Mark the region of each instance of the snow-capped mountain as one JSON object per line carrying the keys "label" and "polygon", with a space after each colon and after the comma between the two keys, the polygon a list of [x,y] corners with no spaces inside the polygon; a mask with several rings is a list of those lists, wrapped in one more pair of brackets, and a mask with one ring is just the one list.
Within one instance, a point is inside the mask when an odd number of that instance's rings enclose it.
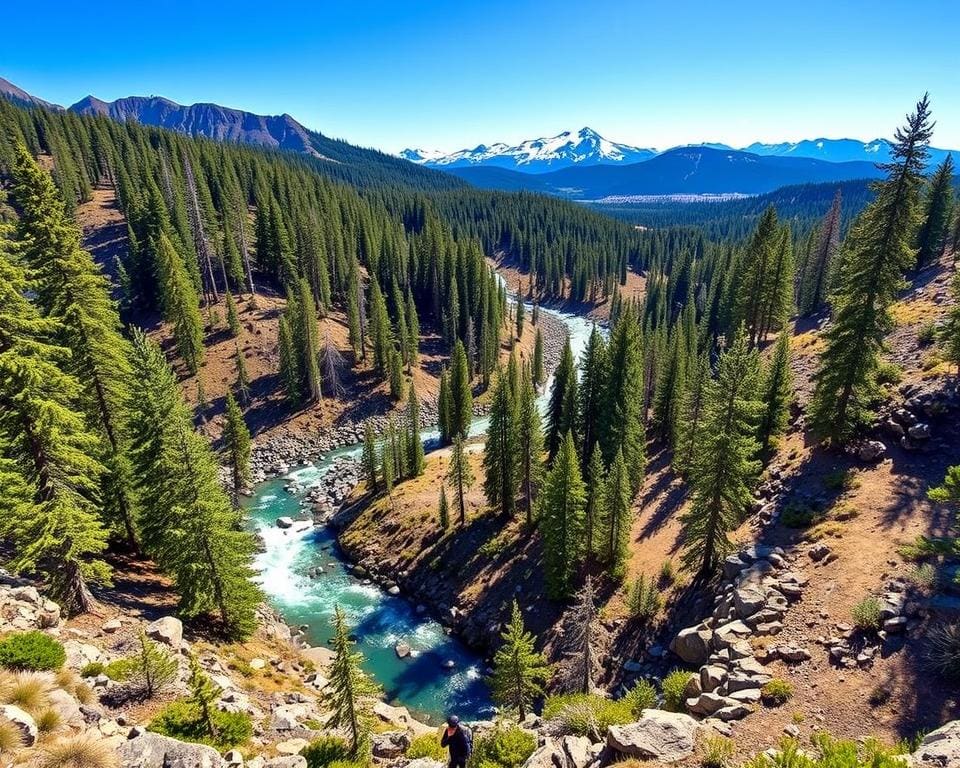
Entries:
{"label": "snow-capped mountain", "polygon": [[[769,144],[757,142],[743,148],[743,151],[766,156],[799,157],[825,160],[831,162],[869,161],[876,163],[888,162],[891,158],[891,145],[888,140],[880,138],[865,142],[853,139],[835,139],[817,138],[817,139]],[[928,165],[937,165],[941,163],[950,150],[929,147]]]}
{"label": "snow-capped mountain", "polygon": [[542,173],[575,166],[610,165],[625,165],[644,161],[656,155],[656,150],[641,148],[609,141],[590,128],[585,127],[577,131],[565,131],[553,137],[527,140],[516,146],[499,143],[484,145],[447,154],[431,150],[415,149],[405,149],[400,153],[400,157],[422,165],[444,169],[484,166],[498,167],[530,173]]}

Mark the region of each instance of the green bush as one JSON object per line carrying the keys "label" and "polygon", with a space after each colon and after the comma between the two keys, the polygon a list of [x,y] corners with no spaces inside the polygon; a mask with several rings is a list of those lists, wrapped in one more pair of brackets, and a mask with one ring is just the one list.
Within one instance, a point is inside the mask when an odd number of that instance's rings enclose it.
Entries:
{"label": "green bush", "polygon": [[661,600],[658,588],[652,581],[648,581],[645,574],[641,574],[632,584],[627,595],[627,604],[630,615],[646,623],[653,619],[659,611],[661,606]]}
{"label": "green bush", "polygon": [[674,670],[663,679],[661,684],[665,710],[675,712],[681,712],[685,711],[685,690],[693,674],[684,670]]}
{"label": "green bush", "polygon": [[565,734],[583,736],[591,735],[595,730],[602,734],[609,725],[630,723],[634,721],[633,702],[629,696],[616,701],[596,694],[578,694],[563,694],[547,697],[544,705],[543,714],[544,719],[553,721],[560,726]]}
{"label": "green bush", "polygon": [[105,669],[105,665],[101,662],[89,662],[80,669],[80,676],[85,678],[96,677],[104,673]]}
{"label": "green bush", "polygon": [[764,702],[772,706],[778,706],[783,704],[792,697],[793,693],[792,684],[788,681],[778,678],[774,678],[762,686],[761,691],[761,697]]}
{"label": "green bush", "polygon": [[926,664],[931,669],[941,675],[955,680],[960,679],[960,623],[941,623],[932,627],[927,634]]}
{"label": "green bush", "polygon": [[928,321],[918,330],[918,343],[924,346],[930,345],[936,340],[938,332],[936,323],[932,321]]}
{"label": "green bush", "polygon": [[498,728],[493,732],[478,739],[474,746],[474,751],[470,761],[471,768],[517,768],[525,763],[536,748],[537,740],[535,736],[516,725]]}
{"label": "green bush", "polygon": [[668,558],[662,562],[659,573],[659,583],[664,587],[672,585],[676,579],[676,575],[674,565],[672,560]]}
{"label": "green bush", "polygon": [[736,750],[734,741],[721,735],[705,737],[700,746],[700,763],[703,768],[727,768],[735,754]]}
{"label": "green bush", "polygon": [[807,504],[799,502],[790,502],[783,510],[781,514],[780,521],[785,527],[796,529],[810,527],[819,517],[819,512],[813,507]]}
{"label": "green bush", "polygon": [[231,713],[212,709],[212,719],[217,734],[216,738],[212,737],[197,705],[183,700],[170,703],[151,721],[148,730],[184,741],[206,744],[223,751],[246,742],[252,736],[252,724],[249,716],[244,713]]}
{"label": "green bush", "polygon": [[647,709],[655,708],[657,700],[657,695],[655,687],[648,680],[641,680],[624,696],[623,701],[629,705],[631,713],[635,718],[639,717],[642,710]]}
{"label": "green bush", "polygon": [[875,375],[875,380],[878,385],[895,385],[901,383],[903,376],[903,369],[895,363],[888,361],[881,361],[878,366]]}
{"label": "green bush", "polygon": [[326,768],[335,762],[348,760],[350,752],[349,746],[345,739],[339,737],[325,735],[314,740],[299,753],[306,759],[308,768]]}
{"label": "green bush", "polygon": [[852,740],[837,739],[826,733],[820,733],[810,737],[817,753],[802,748],[800,742],[795,739],[785,738],[781,740],[777,752],[772,756],[765,753],[760,753],[744,764],[743,768],[862,768],[866,766],[873,768],[903,768],[904,764],[899,749],[885,746],[873,739],[867,739],[862,745]]}
{"label": "green bush", "polygon": [[103,672],[107,677],[116,682],[122,682],[128,680],[131,676],[134,670],[134,666],[129,659],[118,659],[108,663],[104,667]]}
{"label": "green bush", "polygon": [[[447,750],[441,746],[442,729],[435,734],[424,734],[413,739],[405,754],[408,759],[429,758],[444,762],[447,758]],[[312,765],[308,768],[314,768]]]}
{"label": "green bush", "polygon": [[30,631],[9,635],[0,642],[0,666],[10,669],[38,671],[45,670],[56,670],[63,666],[66,659],[66,654],[63,645],[51,637],[40,631]]}
{"label": "green bush", "polygon": [[875,631],[879,629],[881,625],[881,605],[879,600],[875,597],[869,596],[857,604],[852,611],[852,618],[855,626],[862,631]]}

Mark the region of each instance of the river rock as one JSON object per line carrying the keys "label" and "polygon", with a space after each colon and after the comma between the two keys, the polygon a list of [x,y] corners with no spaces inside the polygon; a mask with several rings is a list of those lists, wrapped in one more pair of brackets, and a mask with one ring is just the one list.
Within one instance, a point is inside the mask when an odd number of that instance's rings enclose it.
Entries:
{"label": "river rock", "polygon": [[219,768],[222,764],[220,755],[213,747],[192,743],[185,743],[169,737],[136,729],[130,733],[133,737],[122,743],[117,750],[122,768]]}
{"label": "river rock", "polygon": [[276,526],[281,529],[289,529],[293,527],[294,523],[293,519],[288,516],[282,516],[276,519]]}
{"label": "river rock", "polygon": [[393,758],[398,757],[403,754],[410,745],[410,738],[406,731],[407,730],[376,733],[371,736],[372,749],[373,755],[380,758]]}
{"label": "river rock", "polygon": [[667,762],[680,760],[692,754],[696,744],[696,738],[700,727],[696,720],[685,714],[652,709],[646,709],[642,711],[640,720],[631,724],[609,726],[607,733],[607,746],[621,754],[642,759],[655,759]]}
{"label": "river rock", "polygon": [[411,655],[411,649],[408,643],[402,641],[398,641],[395,646],[395,652],[398,658],[405,658]]}

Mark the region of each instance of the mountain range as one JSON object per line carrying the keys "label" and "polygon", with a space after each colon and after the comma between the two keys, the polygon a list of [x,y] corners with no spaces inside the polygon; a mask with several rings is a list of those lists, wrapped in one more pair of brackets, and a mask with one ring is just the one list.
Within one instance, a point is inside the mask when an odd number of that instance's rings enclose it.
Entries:
{"label": "mountain range", "polygon": [[[433,150],[406,149],[398,154],[403,158],[419,164],[444,170],[474,167],[494,167],[529,173],[544,173],[572,166],[627,165],[648,160],[664,153],[650,148],[643,148],[610,141],[586,126],[578,131],[566,131],[553,137],[527,140],[515,146],[499,143],[448,153]],[[719,143],[702,143],[671,148],[668,152],[679,149],[698,148],[745,152],[761,156],[815,159],[838,163],[860,161],[875,163],[889,161],[891,143],[883,138],[865,142],[852,139],[837,139],[817,138],[797,142],[769,143],[755,142],[747,146],[738,148]],[[940,164],[950,150],[930,148],[930,165]]]}

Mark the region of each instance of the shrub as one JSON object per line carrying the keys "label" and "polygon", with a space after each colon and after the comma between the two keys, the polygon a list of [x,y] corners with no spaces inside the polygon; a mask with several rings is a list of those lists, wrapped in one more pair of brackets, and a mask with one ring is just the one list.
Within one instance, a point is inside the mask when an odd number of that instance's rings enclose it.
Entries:
{"label": "shrub", "polygon": [[871,707],[876,707],[881,706],[889,701],[893,694],[893,689],[888,683],[879,683],[872,688],[868,697],[868,701]]}
{"label": "shrub", "polygon": [[727,768],[736,751],[735,744],[731,739],[719,735],[705,737],[700,746],[700,763],[703,768]]}
{"label": "shrub", "polygon": [[875,631],[879,629],[881,625],[881,605],[877,597],[869,596],[858,603],[852,610],[852,618],[854,623],[857,628],[863,631]]}
{"label": "shrub", "polygon": [[960,679],[960,623],[940,623],[932,627],[927,634],[926,665],[932,670],[946,677],[954,679]]}
{"label": "shrub", "polygon": [[349,758],[350,750],[349,746],[343,738],[325,735],[314,740],[299,753],[306,759],[308,768],[325,768],[338,761],[343,761]]}
{"label": "shrub", "polygon": [[762,686],[761,691],[761,697],[764,703],[773,706],[779,706],[783,704],[791,698],[793,694],[792,684],[788,681],[778,678],[774,678]]}
{"label": "shrub", "polygon": [[516,768],[524,764],[537,747],[537,737],[516,725],[498,728],[494,732],[479,739],[475,745],[474,752],[470,762],[474,766],[484,766],[484,768]]}
{"label": "shrub", "polygon": [[908,577],[912,583],[919,587],[926,589],[933,589],[937,587],[938,578],[936,568],[930,563],[920,563],[910,570]]}
{"label": "shrub", "polygon": [[920,345],[927,346],[931,344],[936,340],[938,334],[936,322],[928,321],[919,329],[917,338]]}
{"label": "shrub", "polygon": [[825,476],[823,481],[824,487],[830,490],[841,490],[845,491],[857,487],[859,483],[854,472],[850,468],[845,468],[832,471]]}
{"label": "shrub", "polygon": [[8,720],[0,720],[0,755],[6,755],[17,751],[23,747],[23,737],[20,728]]}
{"label": "shrub", "polygon": [[105,666],[102,662],[96,661],[98,662],[90,662],[83,666],[80,671],[80,675],[85,678],[96,677],[105,673]]}
{"label": "shrub", "polygon": [[632,715],[636,718],[640,716],[642,710],[656,707],[657,695],[654,687],[648,680],[640,680],[634,686],[624,697],[624,701],[628,703]]}
{"label": "shrub", "polygon": [[129,679],[133,672],[133,665],[129,659],[118,659],[108,663],[104,666],[103,673],[112,680],[116,682],[123,682]]}
{"label": "shrub", "polygon": [[813,507],[807,504],[799,502],[790,502],[783,510],[780,517],[780,521],[784,526],[795,529],[809,527],[819,516],[818,511]]}
{"label": "shrub", "polygon": [[[424,734],[413,739],[405,754],[408,759],[429,758],[443,762],[446,761],[446,749],[440,746],[440,741],[442,733],[439,730],[437,734]],[[307,768],[315,768],[312,765]]]}
{"label": "shrub", "polygon": [[38,712],[47,705],[50,686],[46,679],[34,673],[24,672],[20,672],[5,676],[0,681],[0,703],[16,705],[30,713]]}
{"label": "shrub", "polygon": [[109,742],[97,736],[95,730],[74,736],[63,738],[43,748],[38,763],[38,768],[118,768],[119,760],[116,750]]}
{"label": "shrub", "polygon": [[66,657],[63,645],[51,637],[38,630],[13,634],[0,641],[0,666],[16,670],[57,670],[64,664]]}
{"label": "shrub", "polygon": [[875,380],[878,385],[895,385],[900,383],[903,377],[903,371],[901,367],[895,363],[888,361],[881,361],[878,366],[875,375]]}
{"label": "shrub", "polygon": [[693,674],[687,671],[681,670],[673,670],[667,676],[663,678],[661,685],[664,704],[663,708],[668,711],[677,712],[681,712],[685,711],[685,701],[686,699],[685,690]]}
{"label": "shrub", "polygon": [[191,702],[181,700],[173,702],[164,707],[150,723],[149,730],[180,740],[206,744],[222,751],[246,742],[252,734],[252,726],[250,718],[247,714],[226,712],[214,709],[210,712],[216,732],[216,738],[212,737],[203,718],[199,707]]}
{"label": "shrub", "polygon": [[630,615],[646,623],[655,617],[661,606],[661,599],[657,587],[652,581],[648,582],[645,574],[641,574],[632,584],[628,592],[627,603]]}
{"label": "shrub", "polygon": [[668,558],[662,562],[659,573],[659,581],[662,586],[669,586],[673,584],[676,579],[675,569],[672,560]]}
{"label": "shrub", "polygon": [[635,718],[632,709],[633,703],[628,697],[618,700],[612,700],[600,695],[576,693],[577,694],[563,694],[547,697],[544,705],[543,714],[544,719],[553,721],[565,735],[591,736],[595,731],[602,733],[611,725],[633,722]]}

